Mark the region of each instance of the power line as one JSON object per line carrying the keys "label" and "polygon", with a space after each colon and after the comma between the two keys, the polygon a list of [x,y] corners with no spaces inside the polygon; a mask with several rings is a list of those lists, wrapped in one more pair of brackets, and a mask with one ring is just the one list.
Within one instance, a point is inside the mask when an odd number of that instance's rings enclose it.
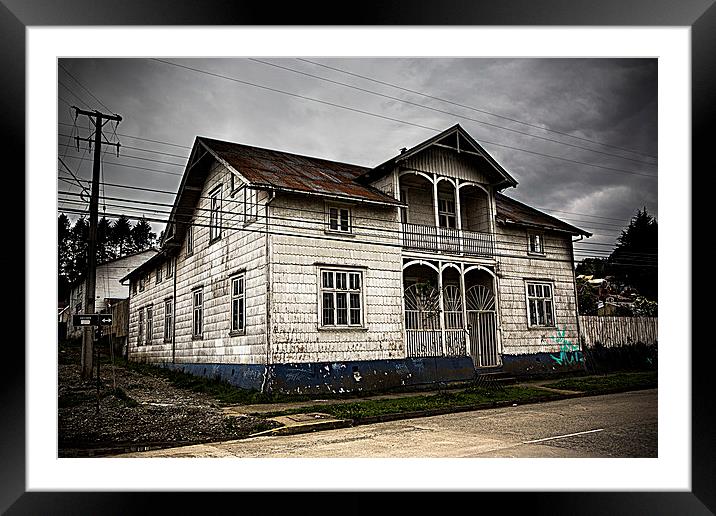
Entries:
{"label": "power line", "polygon": [[578,136],[568,133],[559,131],[495,113],[485,110],[462,104],[446,99],[431,95],[418,91],[399,86],[395,84],[358,74],[345,70],[330,66],[303,58],[296,58],[297,60],[352,76],[356,77],[418,95],[435,100],[503,119],[545,131],[596,144],[656,159],[658,158],[653,155],[621,147],[591,139]]}
{"label": "power line", "polygon": [[[151,142],[154,143],[188,149],[191,149],[192,147],[169,142],[152,139],[140,137],[139,136],[122,133],[116,133],[117,135],[133,139]],[[59,125],[70,126],[72,125],[67,123],[62,122],[58,122]]]}
{"label": "power line", "polygon": [[85,91],[94,99],[105,109],[110,112],[115,113],[107,106],[87,88],[71,73],[58,61],[58,66],[77,84]]}
{"label": "power line", "polygon": [[[180,68],[250,86],[303,99],[341,109],[416,127],[440,133],[440,129],[435,128],[367,111],[290,92],[267,86],[254,83],[215,73],[160,59],[154,58],[152,60]],[[656,175],[643,173],[636,171],[631,171],[589,163],[512,146],[495,142],[490,142],[486,140],[481,140],[483,143],[557,160],[599,168],[604,170],[657,179]]]}
{"label": "power line", "polygon": [[249,60],[255,62],[295,73],[349,88],[366,93],[396,101],[420,108],[425,109],[470,121],[483,125],[527,136],[534,138],[559,144],[604,155],[647,165],[655,166],[655,163],[631,158],[578,145],[569,143],[554,139],[507,127],[437,108],[363,88],[350,84],[337,81],[266,61],[254,58],[249,58]]}

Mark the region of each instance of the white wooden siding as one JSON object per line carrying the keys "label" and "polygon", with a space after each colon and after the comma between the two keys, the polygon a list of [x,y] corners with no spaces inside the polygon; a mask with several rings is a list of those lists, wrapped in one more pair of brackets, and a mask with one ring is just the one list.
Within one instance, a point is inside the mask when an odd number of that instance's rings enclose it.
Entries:
{"label": "white wooden siding", "polygon": [[[215,162],[204,185],[194,218],[197,224],[194,228],[194,254],[186,256],[186,241],[182,242],[176,265],[176,298],[174,304],[175,322],[175,360],[179,363],[231,363],[260,364],[266,362],[266,299],[265,206],[267,194],[260,190],[258,197],[259,207],[257,220],[243,226],[243,207],[240,194],[230,197],[230,170]],[[162,283],[157,285],[153,282],[143,291],[130,299],[130,355],[134,360],[169,363],[172,359],[172,343],[163,343],[164,298],[172,295],[174,278],[167,279],[165,269]],[[231,277],[241,271],[245,271],[246,313],[246,328],[244,335],[230,336],[230,304],[229,285]],[[209,245],[209,193],[220,183],[222,187],[222,238]],[[137,326],[138,308],[154,303],[154,331],[156,338],[151,346],[137,345]],[[203,286],[203,339],[192,339],[192,289]]]}
{"label": "white wooden siding", "polygon": [[[398,213],[396,208],[381,208],[358,205],[351,206],[354,229],[354,235],[339,235],[325,232],[324,203],[307,197],[283,196],[276,198],[271,207],[272,217],[294,217],[293,232],[301,236],[275,235],[271,237],[272,259],[272,312],[271,358],[274,363],[388,359],[405,357],[402,336],[402,279],[400,247],[379,246],[368,242],[375,241],[398,244]],[[319,265],[362,268],[363,274],[364,313],[365,329],[319,329],[318,299]],[[335,238],[335,241],[321,240],[313,237]]]}
{"label": "white wooden siding", "polygon": [[472,157],[465,154],[458,154],[454,151],[438,147],[429,147],[429,148],[407,159],[405,165],[405,167],[429,173],[437,173],[444,176],[477,182],[485,184],[489,184],[490,180],[485,173],[480,170],[473,162]]}
{"label": "white wooden siding", "polygon": [[[528,354],[542,352],[560,352],[560,344],[554,340],[564,332],[564,338],[574,344],[578,344],[574,283],[570,249],[572,236],[555,233],[545,233],[546,257],[529,256],[527,252],[527,233],[524,229],[508,228],[498,224],[497,229],[499,296],[502,347],[505,354]],[[554,285],[555,328],[538,328],[530,329],[528,325],[527,304],[525,285],[527,280],[544,280]]]}

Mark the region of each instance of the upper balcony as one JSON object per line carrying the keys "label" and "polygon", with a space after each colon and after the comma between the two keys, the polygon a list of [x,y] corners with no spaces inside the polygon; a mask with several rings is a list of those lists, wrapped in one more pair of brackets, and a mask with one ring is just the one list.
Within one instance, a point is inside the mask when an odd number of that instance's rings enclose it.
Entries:
{"label": "upper balcony", "polygon": [[404,249],[434,254],[445,254],[492,258],[495,254],[494,219],[494,201],[488,187],[474,182],[411,170],[401,171],[399,178],[400,199],[407,204],[407,208],[401,208],[402,234],[402,245]]}

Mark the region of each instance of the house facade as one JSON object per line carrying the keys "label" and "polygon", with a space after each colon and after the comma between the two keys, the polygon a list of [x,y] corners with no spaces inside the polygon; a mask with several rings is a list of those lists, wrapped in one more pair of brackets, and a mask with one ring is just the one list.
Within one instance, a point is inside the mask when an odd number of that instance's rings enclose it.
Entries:
{"label": "house facade", "polygon": [[[120,283],[122,278],[158,253],[156,249],[150,249],[102,263],[96,266],[95,287],[95,313],[106,311],[110,305],[129,297],[129,285]],[[72,326],[72,315],[83,313],[86,305],[87,279],[84,275],[71,285],[68,303],[60,316],[60,321],[66,322],[66,338],[70,339],[81,338],[84,328]]]}
{"label": "house facade", "polygon": [[469,379],[477,372],[502,371],[528,374],[581,368],[572,248],[572,238],[591,234],[505,196],[500,191],[518,184],[459,124],[375,167],[368,168],[198,137],[193,147],[166,230],[161,252],[127,275],[130,285],[129,358],[220,378],[242,387],[285,392],[340,392]]}

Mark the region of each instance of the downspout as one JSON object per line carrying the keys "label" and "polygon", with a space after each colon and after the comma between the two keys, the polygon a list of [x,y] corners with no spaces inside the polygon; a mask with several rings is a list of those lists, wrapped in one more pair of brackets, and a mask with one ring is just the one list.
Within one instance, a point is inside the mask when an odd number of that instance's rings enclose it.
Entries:
{"label": "downspout", "polygon": [[270,251],[271,236],[269,233],[269,217],[270,203],[275,197],[275,191],[269,191],[269,197],[265,205],[265,249],[266,271],[266,359],[264,373],[260,392],[265,393],[267,388],[269,371],[270,359],[271,329],[271,261]]}
{"label": "downspout", "polygon": [[575,311],[578,341],[579,348],[583,358],[582,365],[582,369],[586,370],[586,360],[584,360],[584,355],[582,347],[582,337],[579,319],[579,306],[578,293],[576,281],[576,273],[573,248],[573,243],[583,240],[584,236],[580,235],[578,240],[571,240],[570,247],[571,268],[573,273],[573,282],[575,297],[575,303],[576,311]]}
{"label": "downspout", "polygon": [[178,272],[177,261],[173,265],[174,274],[173,275],[173,292],[172,307],[173,311],[172,324],[172,364],[176,363],[175,359],[176,345],[176,329],[177,307],[177,280]]}

